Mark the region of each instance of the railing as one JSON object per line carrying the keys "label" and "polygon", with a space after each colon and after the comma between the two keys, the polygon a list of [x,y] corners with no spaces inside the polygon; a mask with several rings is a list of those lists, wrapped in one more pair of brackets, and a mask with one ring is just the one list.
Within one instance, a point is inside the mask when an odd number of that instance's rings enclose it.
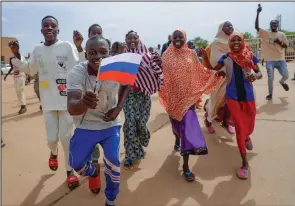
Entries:
{"label": "railing", "polygon": [[[287,35],[287,38],[289,42],[288,48],[286,49],[285,54],[286,61],[290,61],[295,60],[295,35]],[[261,51],[258,50],[261,48],[261,40],[260,38],[256,38],[254,39],[246,39],[245,41],[247,42],[254,53],[260,60],[261,58]]]}

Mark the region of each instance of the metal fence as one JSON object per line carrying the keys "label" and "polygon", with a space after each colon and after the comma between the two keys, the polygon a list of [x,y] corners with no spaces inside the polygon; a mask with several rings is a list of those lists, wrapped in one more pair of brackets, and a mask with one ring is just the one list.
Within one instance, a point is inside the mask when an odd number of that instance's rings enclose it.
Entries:
{"label": "metal fence", "polygon": [[[286,49],[285,54],[286,61],[290,61],[295,60],[295,35],[287,35],[287,38],[289,42],[288,48]],[[260,60],[261,58],[261,39],[259,38],[255,38],[257,39],[246,39],[246,43],[247,42],[254,53]]]}

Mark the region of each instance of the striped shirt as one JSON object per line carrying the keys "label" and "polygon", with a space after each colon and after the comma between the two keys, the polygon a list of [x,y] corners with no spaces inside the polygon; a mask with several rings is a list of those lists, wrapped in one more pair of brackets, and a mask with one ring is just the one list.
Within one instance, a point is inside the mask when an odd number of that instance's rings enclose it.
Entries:
{"label": "striped shirt", "polygon": [[154,54],[149,54],[147,47],[140,42],[139,43],[138,48],[132,51],[128,49],[124,52],[129,52],[141,54],[142,55],[142,59],[135,83],[134,85],[138,90],[146,95],[151,95],[159,91],[163,84],[163,75],[161,66],[157,63],[159,56]]}

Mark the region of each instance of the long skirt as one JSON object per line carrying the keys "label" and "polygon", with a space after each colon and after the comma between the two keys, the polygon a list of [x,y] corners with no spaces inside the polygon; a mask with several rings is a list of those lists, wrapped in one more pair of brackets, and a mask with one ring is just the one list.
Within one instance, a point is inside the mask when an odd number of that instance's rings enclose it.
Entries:
{"label": "long skirt", "polygon": [[246,140],[248,136],[252,134],[254,130],[256,113],[255,101],[240,102],[232,99],[228,99],[227,102],[228,107],[231,114],[231,116],[235,125],[236,135],[238,146],[241,154],[246,154]]}
{"label": "long skirt", "polygon": [[195,107],[193,105],[186,113],[181,121],[178,121],[174,119],[170,118],[174,135],[175,135],[180,138],[181,146],[181,155],[204,155],[208,154],[208,150],[207,148],[205,139],[199,123],[197,115],[195,111]]}
{"label": "long skirt", "polygon": [[125,158],[127,160],[131,160],[140,159],[144,158],[144,151],[143,147],[147,147],[149,143],[150,137],[150,133],[147,127],[147,123],[149,119],[150,115],[151,105],[151,97],[144,94],[140,92],[137,92],[132,89],[131,90],[125,104],[123,109],[125,116],[125,120],[123,128],[124,136]]}

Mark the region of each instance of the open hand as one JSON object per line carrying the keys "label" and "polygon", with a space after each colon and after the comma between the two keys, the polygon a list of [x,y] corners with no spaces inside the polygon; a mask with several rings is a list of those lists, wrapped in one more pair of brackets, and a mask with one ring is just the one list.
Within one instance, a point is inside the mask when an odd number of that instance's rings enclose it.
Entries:
{"label": "open hand", "polygon": [[75,30],[74,29],[73,35],[73,39],[74,43],[77,48],[81,47],[82,43],[84,39],[82,35],[79,31]]}
{"label": "open hand", "polygon": [[105,115],[103,118],[103,120],[107,122],[112,121],[114,121],[117,117],[121,111],[121,108],[117,107],[110,109]]}
{"label": "open hand", "polygon": [[88,90],[88,92],[87,90],[83,96],[82,101],[84,105],[90,109],[96,109],[98,104],[98,100],[99,101],[95,93],[93,93],[93,91]]}

